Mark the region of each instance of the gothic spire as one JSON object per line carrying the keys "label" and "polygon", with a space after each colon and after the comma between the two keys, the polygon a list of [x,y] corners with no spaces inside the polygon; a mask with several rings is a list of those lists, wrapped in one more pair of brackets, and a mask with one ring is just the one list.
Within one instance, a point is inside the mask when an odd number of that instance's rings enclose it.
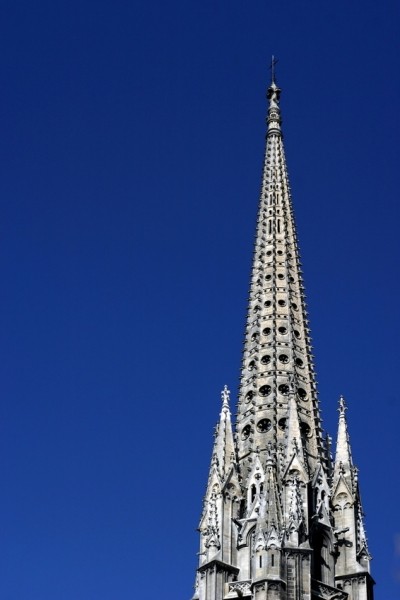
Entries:
{"label": "gothic spire", "polygon": [[232,519],[238,517],[241,500],[241,490],[238,477],[234,439],[232,429],[229,401],[229,389],[225,386],[221,393],[222,405],[219,422],[216,428],[215,437],[206,493],[204,498],[202,515],[199,523],[200,539],[199,566],[193,599],[202,598],[204,593],[201,588],[202,573],[214,568],[216,563],[228,573],[237,573],[238,569],[231,564],[234,544],[235,540],[232,536]]}
{"label": "gothic spire", "polygon": [[287,463],[295,453],[303,457],[303,452],[304,452],[300,427],[300,421],[295,398],[294,391],[291,389],[289,393],[289,401],[287,425],[287,444],[286,451]]}
{"label": "gothic spire", "polygon": [[221,394],[222,406],[219,423],[217,428],[213,455],[217,461],[219,473],[222,481],[226,477],[233,462],[235,462],[235,447],[234,443],[229,402],[230,402],[230,392],[225,384]]}
{"label": "gothic spire", "polygon": [[351,452],[347,423],[345,412],[347,409],[345,402],[344,397],[340,395],[339,404],[339,419],[337,441],[335,461],[334,472],[334,480],[336,481],[342,473],[345,477],[348,484],[352,485],[353,481],[353,474],[354,470]]}
{"label": "gothic spire", "polygon": [[235,435],[232,430],[228,388],[224,387],[219,423],[216,430],[213,454],[200,526],[200,553],[193,600],[233,600],[238,597],[254,600],[329,598],[339,600],[373,600],[368,553],[356,470],[353,465],[347,428],[344,399],[340,399],[338,440],[335,466],[330,459],[330,439],[323,441],[300,261],[281,130],[280,90],[276,82],[274,58],[271,65],[272,79],[267,95],[268,101],[266,147],[252,271]]}
{"label": "gothic spire", "polygon": [[267,458],[266,465],[265,490],[265,500],[266,506],[265,523],[267,531],[271,532],[272,527],[276,531],[280,531],[282,524],[282,517],[279,493],[279,488],[276,476],[276,464],[274,459],[271,455]]}
{"label": "gothic spire", "polygon": [[[334,508],[333,517],[335,528],[334,532],[336,539],[337,556],[336,571],[338,577],[343,577],[355,573],[369,574],[371,557],[368,550],[367,539],[364,526],[364,516],[358,484],[358,471],[353,463],[349,436],[345,411],[348,410],[342,395],[339,401],[339,419],[336,452],[333,477],[332,494],[331,502]],[[370,586],[372,581],[368,574],[367,581]]]}
{"label": "gothic spire", "polygon": [[[312,471],[318,462],[324,459],[316,386],[300,260],[281,129],[280,91],[274,76],[267,92],[268,103],[266,148],[261,190],[244,347],[237,421],[239,460],[244,473],[251,468],[252,454],[259,448],[261,461],[265,464],[267,444],[272,443],[276,447],[286,442],[289,413],[289,392],[292,386],[297,410],[298,443],[303,445]],[[296,426],[292,423],[292,432]]]}

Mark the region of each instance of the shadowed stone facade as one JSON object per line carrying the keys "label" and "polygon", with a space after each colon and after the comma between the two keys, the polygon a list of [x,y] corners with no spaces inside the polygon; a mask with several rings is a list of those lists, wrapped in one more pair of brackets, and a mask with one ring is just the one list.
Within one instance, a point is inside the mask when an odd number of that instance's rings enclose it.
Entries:
{"label": "shadowed stone facade", "polygon": [[199,562],[193,600],[225,600],[237,598],[260,600],[373,600],[373,581],[370,575],[370,559],[364,527],[357,472],[352,460],[343,397],[339,403],[339,425],[335,461],[331,456],[329,436],[323,436],[299,253],[281,130],[280,90],[273,79],[268,91],[267,139],[258,217],[235,433],[232,426],[228,388],[222,391],[222,407],[218,424],[201,520]]}

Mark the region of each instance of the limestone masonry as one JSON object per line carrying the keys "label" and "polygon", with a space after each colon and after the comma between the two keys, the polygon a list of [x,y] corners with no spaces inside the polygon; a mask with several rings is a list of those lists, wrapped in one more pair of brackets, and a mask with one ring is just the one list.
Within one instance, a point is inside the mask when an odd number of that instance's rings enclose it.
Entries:
{"label": "limestone masonry", "polygon": [[193,600],[225,600],[239,598],[259,600],[373,600],[373,581],[370,575],[370,555],[368,550],[359,491],[357,470],[353,464],[346,421],[346,407],[343,397],[339,402],[339,423],[335,461],[331,459],[330,440],[322,431],[302,277],[281,128],[279,100],[280,91],[273,77],[268,93],[267,137],[246,330],[236,428],[232,428],[228,388],[223,389],[221,409],[200,525],[200,553]]}

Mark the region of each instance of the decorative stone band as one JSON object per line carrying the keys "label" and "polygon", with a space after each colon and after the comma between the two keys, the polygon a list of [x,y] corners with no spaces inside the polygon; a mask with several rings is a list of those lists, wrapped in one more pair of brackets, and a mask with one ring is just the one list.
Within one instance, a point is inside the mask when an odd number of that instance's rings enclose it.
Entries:
{"label": "decorative stone band", "polygon": [[312,596],[321,600],[348,600],[348,594],[345,592],[336,588],[312,579]]}
{"label": "decorative stone band", "polygon": [[224,600],[227,600],[231,598],[242,598],[251,597],[251,580],[245,580],[243,581],[239,581],[228,583],[228,594],[226,595]]}

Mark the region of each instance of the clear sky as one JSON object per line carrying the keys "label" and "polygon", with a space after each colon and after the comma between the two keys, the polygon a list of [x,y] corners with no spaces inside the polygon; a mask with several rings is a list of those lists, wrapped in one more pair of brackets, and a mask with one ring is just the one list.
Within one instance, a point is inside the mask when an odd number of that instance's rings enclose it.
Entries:
{"label": "clear sky", "polygon": [[399,423],[400,418],[399,355],[399,103],[400,97],[399,3],[394,0],[295,0],[156,0],[145,2],[130,0],[2,0],[0,7],[0,322],[1,374],[0,429],[0,594],[1,600],[43,600],[190,599],[198,551],[197,527],[211,454],[212,432],[220,409],[220,390],[226,382],[236,396],[265,133],[266,93],[271,53],[277,55],[286,152],[298,226],[325,428],[335,437],[338,395],[346,395],[354,461],[358,464],[378,600],[400,598]]}

